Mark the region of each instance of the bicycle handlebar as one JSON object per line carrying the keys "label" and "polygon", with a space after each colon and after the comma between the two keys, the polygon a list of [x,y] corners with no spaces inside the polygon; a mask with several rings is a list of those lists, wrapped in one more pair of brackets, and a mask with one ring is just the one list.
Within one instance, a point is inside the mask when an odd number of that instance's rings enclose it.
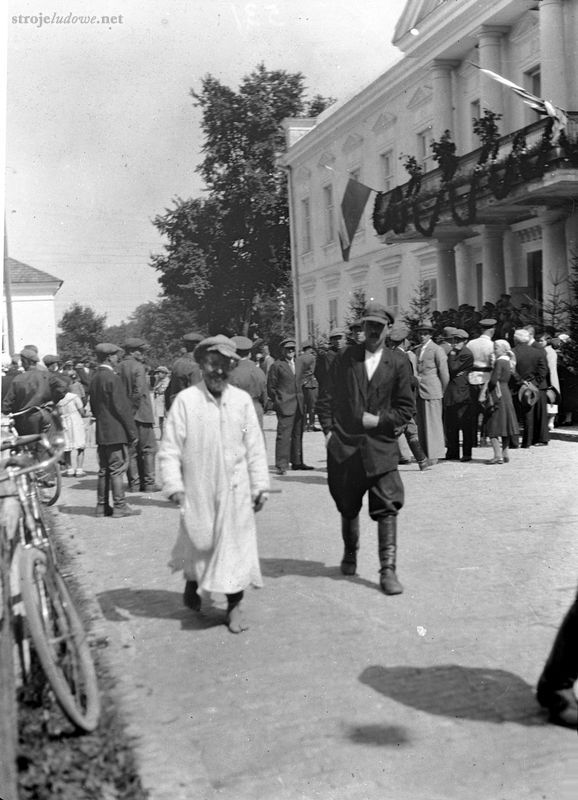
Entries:
{"label": "bicycle handlebar", "polygon": [[38,462],[34,460],[28,466],[22,465],[25,457],[22,453],[9,456],[9,457],[0,461],[0,470],[7,472],[4,475],[0,474],[0,482],[16,478],[23,475],[43,470],[59,460],[64,449],[64,440],[58,439],[53,445],[44,434],[30,434],[32,435],[20,436],[13,440],[2,443],[2,450],[11,448],[16,449],[21,448],[33,442],[40,441],[47,452],[50,454],[48,458]]}

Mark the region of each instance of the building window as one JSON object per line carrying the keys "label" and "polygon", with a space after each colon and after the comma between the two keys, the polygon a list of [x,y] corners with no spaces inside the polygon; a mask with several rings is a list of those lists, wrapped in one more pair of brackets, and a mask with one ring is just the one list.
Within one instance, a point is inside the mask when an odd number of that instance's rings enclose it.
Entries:
{"label": "building window", "polygon": [[338,323],[338,302],[337,298],[333,298],[329,300],[329,320],[330,328],[336,327]]}
{"label": "building window", "polygon": [[429,278],[423,280],[424,289],[428,292],[428,295],[430,300],[429,304],[430,312],[438,311],[437,296],[437,278]]}
{"label": "building window", "polygon": [[398,296],[398,286],[391,286],[386,288],[386,304],[388,309],[393,313],[394,317],[396,317],[399,309]]}
{"label": "building window", "polygon": [[393,150],[388,150],[380,155],[380,167],[382,183],[382,191],[390,191],[393,187],[394,176],[393,175]]}
{"label": "building window", "polygon": [[312,249],[311,222],[311,213],[310,198],[302,199],[302,253],[309,253]]}
{"label": "building window", "polygon": [[[541,74],[540,67],[537,66],[532,69],[525,72],[523,78],[523,85],[526,90],[538,97],[541,97]],[[526,120],[528,124],[534,122],[539,116],[537,112],[525,105],[526,113]]]}
{"label": "building window", "polygon": [[526,257],[529,292],[535,301],[539,303],[543,303],[543,293],[542,270],[543,263],[542,254],[542,250],[527,252]]}
{"label": "building window", "polygon": [[334,208],[333,191],[333,186],[330,184],[323,188],[323,202],[325,225],[325,241],[327,245],[335,240]]}
{"label": "building window", "polygon": [[315,333],[314,308],[314,304],[306,304],[306,316],[307,334],[309,339],[314,339]]}
{"label": "building window", "polygon": [[424,169],[426,171],[431,168],[430,166],[432,159],[432,151],[430,145],[433,140],[432,133],[432,126],[428,126],[426,129],[418,133],[416,138],[417,152],[417,159]]}
{"label": "building window", "polygon": [[481,142],[479,136],[474,131],[474,125],[475,121],[480,119],[481,115],[481,107],[480,100],[478,99],[470,102],[470,117],[471,121],[470,123],[471,127],[470,131],[471,145],[472,150],[481,147]]}

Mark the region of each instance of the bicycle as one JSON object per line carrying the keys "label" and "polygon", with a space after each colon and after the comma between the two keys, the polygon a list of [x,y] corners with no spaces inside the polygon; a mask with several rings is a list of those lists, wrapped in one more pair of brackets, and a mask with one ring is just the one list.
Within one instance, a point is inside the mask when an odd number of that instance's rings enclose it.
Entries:
{"label": "bicycle", "polygon": [[[48,403],[41,406],[32,406],[17,412],[13,412],[2,417],[2,438],[8,437],[15,438],[18,434],[15,425],[15,418],[35,412],[41,413],[42,419],[41,427],[48,440],[61,438],[62,432],[62,424],[59,411],[53,403]],[[59,461],[52,461],[38,476],[39,494],[42,503],[47,506],[53,506],[60,497],[62,486],[62,476]],[[46,460],[47,452],[40,439],[36,446],[36,456],[38,461]]]}
{"label": "bicycle", "polygon": [[[10,454],[0,462],[0,481],[13,480],[20,509],[12,563],[24,610],[25,625],[38,660],[60,707],[79,731],[89,732],[95,730],[100,714],[100,698],[95,669],[86,633],[62,574],[59,570],[44,518],[35,475],[55,463],[62,453],[62,447],[51,443],[42,433],[16,437],[2,442],[1,451],[9,450]],[[42,462],[36,461],[27,449],[31,444],[40,443],[49,456]],[[22,631],[15,632],[15,637],[19,643],[24,684],[31,670],[23,657]]]}

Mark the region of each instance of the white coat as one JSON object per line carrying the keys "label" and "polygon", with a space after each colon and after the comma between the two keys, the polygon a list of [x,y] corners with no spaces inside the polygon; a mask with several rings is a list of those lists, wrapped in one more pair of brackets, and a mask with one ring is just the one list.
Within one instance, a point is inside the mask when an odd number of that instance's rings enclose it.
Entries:
{"label": "white coat", "polygon": [[268,464],[263,437],[251,398],[245,391],[228,385],[218,401],[207,389],[205,383],[201,382],[180,392],[175,398],[168,413],[158,456],[163,491],[168,497],[177,492],[184,492],[185,498],[178,537],[169,564],[175,571],[182,569],[187,579],[197,581],[200,591],[234,594],[251,585],[262,586],[262,580],[258,557],[255,518],[252,503],[259,492],[269,488]]}

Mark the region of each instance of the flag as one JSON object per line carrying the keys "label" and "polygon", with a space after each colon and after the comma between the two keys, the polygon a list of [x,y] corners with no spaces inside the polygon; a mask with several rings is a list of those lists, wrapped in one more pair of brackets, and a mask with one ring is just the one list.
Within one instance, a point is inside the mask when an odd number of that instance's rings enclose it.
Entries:
{"label": "flag", "polygon": [[470,62],[488,76],[508,87],[528,105],[541,115],[552,117],[554,120],[553,136],[557,136],[566,126],[568,121],[566,112],[562,109],[554,105],[549,101],[541,98],[529,92],[522,87],[494,72],[488,69],[482,68],[472,62]]}
{"label": "flag", "polygon": [[352,241],[358,227],[370,194],[373,190],[353,178],[349,178],[341,204],[339,219],[339,235],[343,261],[348,262]]}

